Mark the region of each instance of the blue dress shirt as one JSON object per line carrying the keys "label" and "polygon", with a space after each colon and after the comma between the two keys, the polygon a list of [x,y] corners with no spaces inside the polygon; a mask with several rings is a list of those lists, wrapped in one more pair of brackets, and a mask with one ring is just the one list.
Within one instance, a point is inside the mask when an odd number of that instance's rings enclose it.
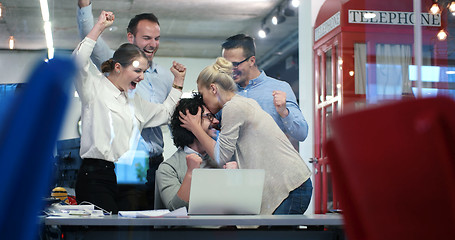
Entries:
{"label": "blue dress shirt", "polygon": [[[245,88],[238,86],[238,94],[256,100],[263,110],[270,114],[283,132],[286,134],[299,141],[304,141],[308,134],[308,125],[297,103],[296,97],[290,86],[287,82],[278,80],[267,76],[264,71],[262,71],[258,78],[249,81],[249,83]],[[286,106],[289,112],[288,116],[284,118],[281,117],[276,110],[272,93],[276,90],[282,91],[286,93]]]}

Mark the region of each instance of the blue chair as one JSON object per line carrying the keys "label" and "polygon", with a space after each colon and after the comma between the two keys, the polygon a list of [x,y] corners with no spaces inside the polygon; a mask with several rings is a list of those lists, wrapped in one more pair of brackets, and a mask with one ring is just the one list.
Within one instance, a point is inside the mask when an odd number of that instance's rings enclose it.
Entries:
{"label": "blue chair", "polygon": [[63,119],[65,111],[69,98],[69,90],[77,70],[76,65],[72,59],[63,57],[56,57],[47,63],[43,61],[36,65],[27,82],[26,86],[13,102],[0,127],[0,163],[2,170],[0,177],[0,230],[2,239],[36,239],[38,230],[38,216],[43,206],[43,197],[50,194],[49,190],[53,167],[53,151]]}

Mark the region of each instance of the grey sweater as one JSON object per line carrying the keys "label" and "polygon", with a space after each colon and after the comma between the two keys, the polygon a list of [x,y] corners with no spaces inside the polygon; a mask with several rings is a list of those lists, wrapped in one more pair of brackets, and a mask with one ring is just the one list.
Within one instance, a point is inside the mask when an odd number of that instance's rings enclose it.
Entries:
{"label": "grey sweater", "polygon": [[289,192],[298,187],[310,177],[311,172],[298,153],[270,115],[264,111],[262,109],[255,100],[243,97],[239,95],[235,95],[232,99],[225,104],[222,111],[222,125],[218,140],[219,148],[219,156],[220,166],[231,160],[234,155],[240,169],[265,169],[265,182],[261,210],[261,214],[272,214],[284,199],[288,197]]}
{"label": "grey sweater", "polygon": [[[165,206],[170,210],[174,210],[184,206],[188,209],[188,202],[184,201],[176,195],[182,183],[188,168],[187,169],[186,159],[187,153],[183,149],[179,148],[170,158],[165,161],[161,163],[156,173],[156,181],[158,189],[160,193],[161,199]],[[201,165],[201,168],[215,168],[216,166],[206,154]]]}

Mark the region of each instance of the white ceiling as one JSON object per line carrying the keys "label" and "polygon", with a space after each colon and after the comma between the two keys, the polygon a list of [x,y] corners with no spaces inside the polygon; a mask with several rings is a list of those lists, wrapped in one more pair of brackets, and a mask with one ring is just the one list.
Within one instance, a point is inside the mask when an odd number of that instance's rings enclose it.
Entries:
{"label": "white ceiling", "polygon": [[[297,49],[298,10],[295,11],[296,16],[287,18],[285,22],[276,26],[268,24],[271,31],[267,39],[258,39],[257,32],[263,19],[277,6],[283,4],[285,0],[127,0],[92,0],[94,16],[98,16],[101,10],[112,10],[116,16],[114,25],[118,30],[104,32],[103,37],[111,48],[115,48],[126,41],[126,27],[130,18],[139,13],[146,12],[153,12],[159,18],[161,29],[161,35],[160,48],[156,56],[202,58],[214,58],[220,55],[221,43],[228,37],[238,33],[245,33],[256,37],[257,53],[259,61],[263,55],[268,57],[281,54],[285,51]],[[39,0],[0,0],[3,6],[4,15],[0,22],[0,49],[8,49],[8,40],[10,35],[14,35],[16,42],[16,48],[26,50],[45,49],[46,46]],[[78,33],[76,20],[77,0],[48,0],[52,24],[54,44],[55,49],[73,50],[80,40]]]}

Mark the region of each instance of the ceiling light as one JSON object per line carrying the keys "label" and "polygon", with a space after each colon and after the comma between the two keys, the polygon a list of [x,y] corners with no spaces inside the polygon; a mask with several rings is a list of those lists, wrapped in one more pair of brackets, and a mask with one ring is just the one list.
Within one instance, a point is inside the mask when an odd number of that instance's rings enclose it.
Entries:
{"label": "ceiling light", "polygon": [[272,17],[271,21],[273,25],[277,25],[278,23],[278,19],[276,15]]}
{"label": "ceiling light", "polygon": [[271,20],[272,24],[275,25],[280,24],[284,22],[285,22],[286,18],[286,17],[280,14],[280,10],[278,10],[276,15],[273,16]]}
{"label": "ceiling light", "polygon": [[295,8],[299,7],[300,1],[301,0],[292,0],[291,2],[291,6],[293,6]]}
{"label": "ceiling light", "polygon": [[289,17],[291,16],[295,16],[295,11],[292,9],[288,7],[286,7],[283,12],[285,16]]}
{"label": "ceiling light", "polygon": [[270,33],[270,29],[267,27],[262,27],[258,32],[258,36],[261,38],[266,38],[269,33]]}
{"label": "ceiling light", "polygon": [[47,0],[40,0],[40,4],[41,8],[42,16],[44,23],[44,30],[47,48],[48,48],[48,58],[51,59],[54,57],[54,52],[53,41],[51,24],[49,16],[49,9]]}
{"label": "ceiling light", "polygon": [[277,25],[278,23],[278,19],[276,15],[272,17],[271,21],[273,25]]}
{"label": "ceiling light", "polygon": [[40,4],[42,15],[43,21],[45,22],[49,21],[49,11],[48,4],[47,0],[40,0]]}
{"label": "ceiling light", "polygon": [[45,22],[44,25],[44,30],[45,34],[46,42],[48,48],[53,48],[53,40],[52,35],[51,22]]}
{"label": "ceiling light", "polygon": [[3,7],[1,2],[0,4],[0,19],[2,19],[3,15]]}
{"label": "ceiling light", "polygon": [[447,34],[444,29],[441,29],[437,34],[437,36],[438,40],[442,41],[446,40],[447,36]]}
{"label": "ceiling light", "polygon": [[9,39],[9,49],[14,49],[15,41],[14,37],[12,36],[10,36]]}

